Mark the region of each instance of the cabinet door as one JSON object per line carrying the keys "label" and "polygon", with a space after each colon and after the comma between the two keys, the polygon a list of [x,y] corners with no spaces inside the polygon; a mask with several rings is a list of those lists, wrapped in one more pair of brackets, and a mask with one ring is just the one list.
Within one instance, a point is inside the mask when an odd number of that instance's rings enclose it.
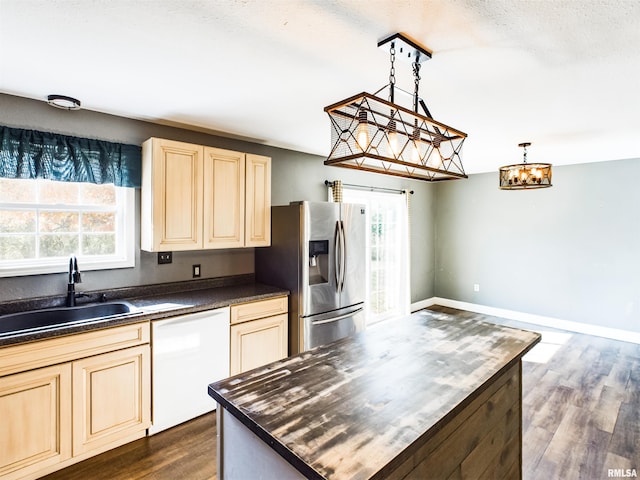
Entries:
{"label": "cabinet door", "polygon": [[73,455],[77,456],[93,450],[102,451],[144,436],[150,424],[150,345],[143,345],[83,359],[73,362]]}
{"label": "cabinet door", "polygon": [[9,479],[32,475],[39,470],[62,462],[71,457],[71,364],[67,363],[8,376],[0,377],[0,477]]}
{"label": "cabinet door", "polygon": [[237,152],[210,147],[204,149],[205,154],[204,169],[204,248],[235,248],[244,246],[245,176],[245,154]]}
{"label": "cabinet door", "polygon": [[203,146],[154,138],[150,138],[143,145],[142,197],[141,202],[141,241],[142,249],[150,251],[165,251],[202,249],[203,155]]}
{"label": "cabinet door", "polygon": [[271,242],[271,158],[257,155],[247,154],[246,159],[246,198],[245,221],[245,246],[250,247],[269,246]]}
{"label": "cabinet door", "polygon": [[269,317],[237,324],[231,326],[231,351],[230,374],[233,375],[244,372],[286,357],[287,353],[287,313],[275,316]]}

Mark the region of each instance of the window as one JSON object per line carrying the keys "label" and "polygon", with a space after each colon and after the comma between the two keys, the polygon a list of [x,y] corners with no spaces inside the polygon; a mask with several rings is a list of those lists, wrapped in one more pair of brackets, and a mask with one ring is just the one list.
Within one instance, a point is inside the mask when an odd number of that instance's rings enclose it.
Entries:
{"label": "window", "polygon": [[105,184],[62,182],[38,179],[14,179],[0,178],[0,276],[14,276],[67,271],[69,255],[77,256],[83,270],[108,269],[134,266],[134,189]]}
{"label": "window", "polygon": [[343,202],[366,204],[368,213],[367,224],[367,255],[368,259],[367,290],[368,323],[374,323],[396,315],[408,314],[410,309],[409,265],[408,260],[409,247],[408,222],[408,208],[406,195],[402,194],[352,189],[345,186],[343,192]]}

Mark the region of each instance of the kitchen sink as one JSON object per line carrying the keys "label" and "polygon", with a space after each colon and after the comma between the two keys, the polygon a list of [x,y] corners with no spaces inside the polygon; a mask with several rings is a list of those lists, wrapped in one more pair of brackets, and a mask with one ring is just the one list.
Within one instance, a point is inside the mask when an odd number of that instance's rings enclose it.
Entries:
{"label": "kitchen sink", "polygon": [[0,316],[0,335],[17,334],[29,331],[36,331],[101,320],[105,318],[137,312],[137,308],[127,302],[111,302],[69,307],[60,307],[28,311]]}

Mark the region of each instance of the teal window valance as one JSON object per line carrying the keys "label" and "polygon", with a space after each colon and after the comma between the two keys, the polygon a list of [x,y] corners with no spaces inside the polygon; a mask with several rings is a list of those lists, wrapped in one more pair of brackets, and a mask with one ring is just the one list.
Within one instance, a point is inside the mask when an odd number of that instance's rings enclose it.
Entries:
{"label": "teal window valance", "polygon": [[51,133],[0,126],[0,177],[22,179],[31,179],[40,178],[59,181],[84,182],[99,184],[112,183],[117,186],[130,187],[141,187],[141,146],[114,143],[92,139],[74,137]]}

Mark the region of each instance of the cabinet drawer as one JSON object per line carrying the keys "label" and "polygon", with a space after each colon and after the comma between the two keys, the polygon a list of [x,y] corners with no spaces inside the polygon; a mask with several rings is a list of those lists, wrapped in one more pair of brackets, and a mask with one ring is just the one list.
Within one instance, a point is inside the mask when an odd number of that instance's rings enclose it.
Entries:
{"label": "cabinet drawer", "polygon": [[120,349],[149,343],[150,335],[149,321],[145,322],[70,335],[18,345],[0,348],[0,376],[29,370]]}
{"label": "cabinet drawer", "polygon": [[270,299],[231,306],[231,324],[236,324],[260,318],[282,314],[288,312],[288,296]]}

